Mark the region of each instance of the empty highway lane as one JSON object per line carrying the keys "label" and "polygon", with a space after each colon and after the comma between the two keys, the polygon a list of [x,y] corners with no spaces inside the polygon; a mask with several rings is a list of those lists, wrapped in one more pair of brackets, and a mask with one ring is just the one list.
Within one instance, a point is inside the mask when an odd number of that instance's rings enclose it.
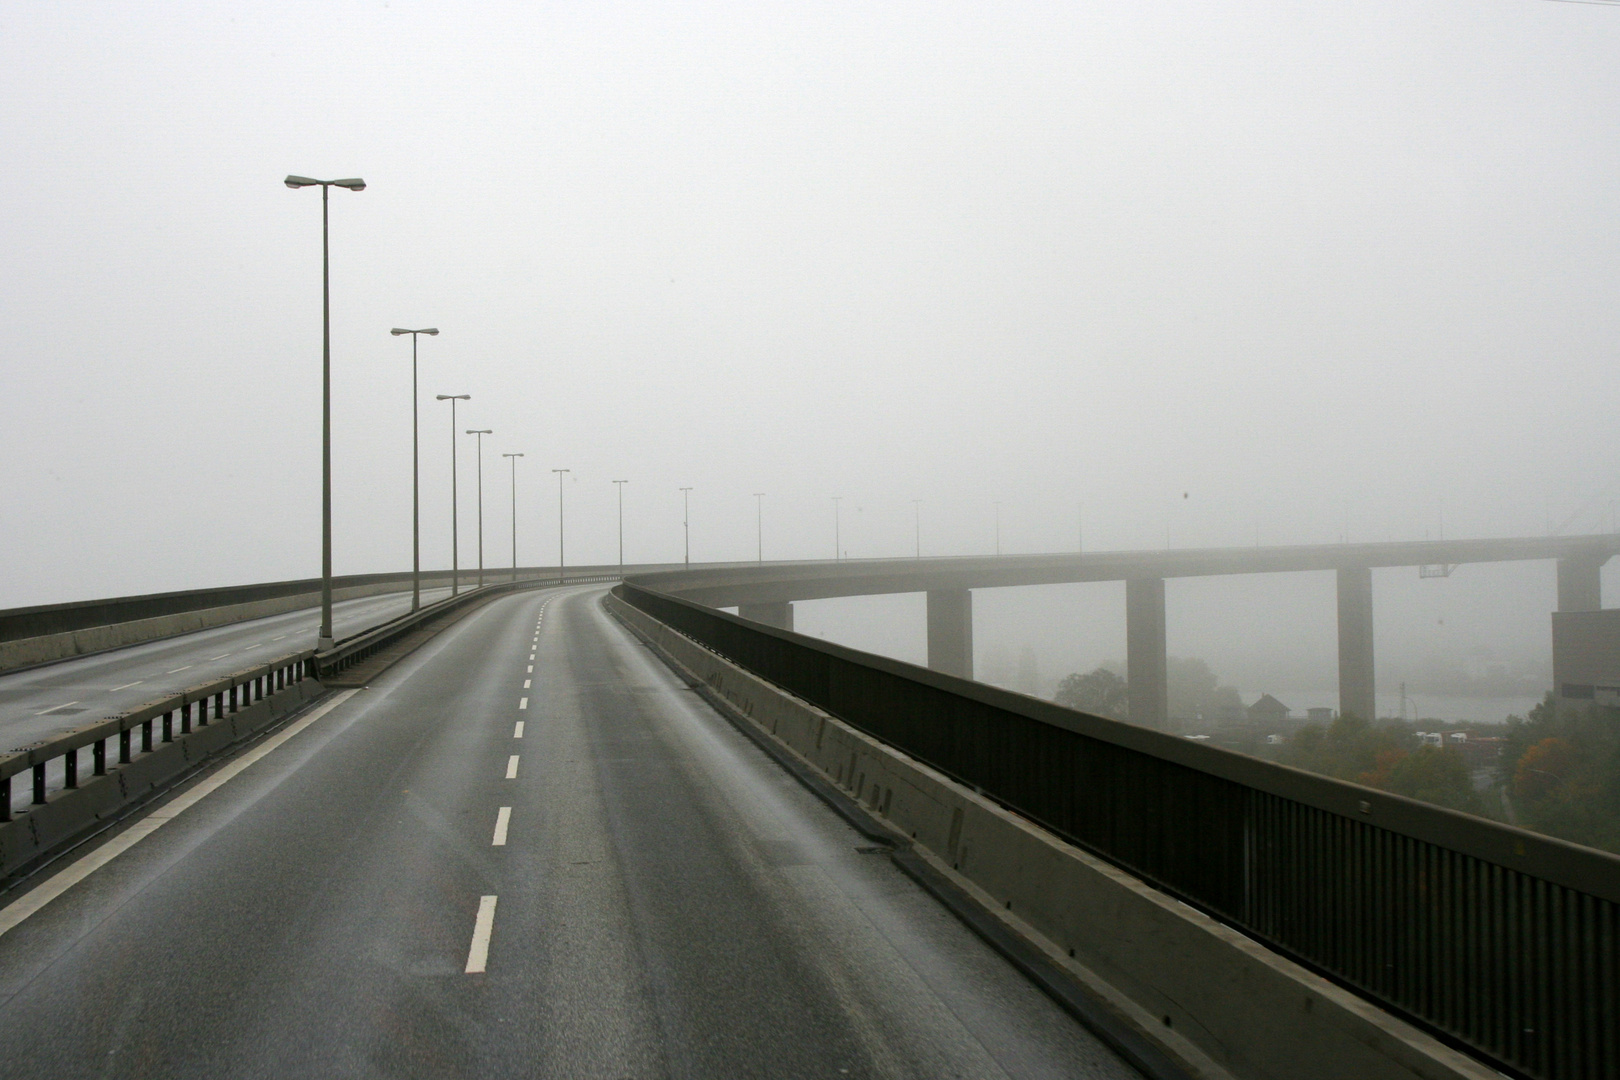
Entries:
{"label": "empty highway lane", "polygon": [[20,921],[0,908],[0,1074],[19,1077],[1130,1077],[1128,1069],[882,857],[861,853],[862,839],[691,692],[600,608],[600,589],[522,593],[481,608],[363,689],[331,695],[269,743],[170,802],[161,828],[131,828],[114,842],[126,849]]}

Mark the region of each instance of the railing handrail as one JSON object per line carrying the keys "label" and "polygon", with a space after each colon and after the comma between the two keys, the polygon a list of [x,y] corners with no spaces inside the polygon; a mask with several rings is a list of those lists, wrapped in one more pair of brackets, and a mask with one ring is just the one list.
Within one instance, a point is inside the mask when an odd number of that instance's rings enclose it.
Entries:
{"label": "railing handrail", "polygon": [[1620,1074],[1620,857],[1414,800],[1069,710],[1047,702],[764,625],[626,581],[615,594],[665,625],[1044,828],[1131,873],[1508,1072],[1548,1080],[1583,1080]]}
{"label": "railing handrail", "polygon": [[7,779],[73,750],[80,749],[137,727],[166,713],[174,711],[311,659],[315,656],[314,650],[301,650],[265,663],[242,669],[107,717],[89,725],[66,730],[39,742],[0,755],[0,780]]}
{"label": "railing handrail", "polygon": [[1159,758],[1347,818],[1371,824],[1620,903],[1620,856],[1549,836],[1351,782],[1325,776],[1165,733],[1072,710],[1045,700],[752,621],[626,581],[621,596],[635,590],[831,656],[922,683],[1088,737]]}

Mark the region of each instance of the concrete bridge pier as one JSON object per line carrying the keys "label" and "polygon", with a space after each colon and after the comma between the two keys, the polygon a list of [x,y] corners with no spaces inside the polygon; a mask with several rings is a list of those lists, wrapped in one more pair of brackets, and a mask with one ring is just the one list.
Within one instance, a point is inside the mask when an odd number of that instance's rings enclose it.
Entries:
{"label": "concrete bridge pier", "polygon": [[1163,730],[1168,728],[1168,700],[1164,579],[1160,578],[1126,580],[1127,652],[1127,674],[1130,723]]}
{"label": "concrete bridge pier", "polygon": [[1337,569],[1337,588],[1340,713],[1370,721],[1376,719],[1371,569],[1367,567]]}
{"label": "concrete bridge pier", "polygon": [[1563,612],[1594,611],[1601,610],[1601,571],[1607,557],[1586,556],[1562,558],[1557,559],[1557,575],[1558,611]]}
{"label": "concrete bridge pier", "polygon": [[973,679],[972,595],[970,590],[928,590],[926,594],[927,606],[927,665],[931,670],[968,679]]}
{"label": "concrete bridge pier", "polygon": [[790,631],[794,630],[794,620],[793,605],[791,601],[780,601],[738,605],[738,613],[743,618],[781,629]]}

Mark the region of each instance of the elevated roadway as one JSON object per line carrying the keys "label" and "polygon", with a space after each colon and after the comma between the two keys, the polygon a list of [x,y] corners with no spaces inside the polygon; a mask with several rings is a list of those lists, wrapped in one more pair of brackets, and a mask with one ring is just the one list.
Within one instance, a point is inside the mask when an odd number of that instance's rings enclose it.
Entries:
{"label": "elevated roadway", "polygon": [[[97,719],[256,663],[315,646],[320,609],[310,608],[233,624],[0,675],[0,748],[7,749],[35,742],[89,720]],[[334,626],[340,639],[409,611],[411,600],[409,590],[340,602],[334,606]],[[449,588],[423,590],[424,604],[449,595]]]}
{"label": "elevated roadway", "polygon": [[599,607],[599,588],[517,594],[480,608],[364,689],[330,696],[237,774],[188,806],[136,841],[136,828],[107,841],[119,853],[23,920],[0,907],[0,1033],[7,1076],[835,1077],[1128,1077],[1132,1072],[885,859],[862,853],[863,840],[680,682]]}
{"label": "elevated roadway", "polygon": [[1337,579],[1340,713],[1370,719],[1376,717],[1373,569],[1417,565],[1426,573],[1446,576],[1468,563],[1549,560],[1557,564],[1556,611],[1567,613],[1601,609],[1601,569],[1620,549],[1620,534],[1241,548],[1055,554],[961,558],[857,560],[699,567],[628,578],[655,590],[714,607],[736,606],[744,618],[791,631],[794,601],[919,591],[927,595],[928,667],[947,674],[973,678],[973,589],[1123,580],[1126,587],[1126,648],[1131,722],[1161,729],[1168,724],[1165,581],[1169,578],[1293,572],[1334,572]]}

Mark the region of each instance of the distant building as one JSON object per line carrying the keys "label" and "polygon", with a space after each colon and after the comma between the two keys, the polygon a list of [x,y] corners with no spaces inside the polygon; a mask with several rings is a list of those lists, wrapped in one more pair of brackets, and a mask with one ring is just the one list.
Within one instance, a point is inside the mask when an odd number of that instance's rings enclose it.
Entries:
{"label": "distant building", "polygon": [[1263,694],[1257,701],[1248,707],[1247,711],[1250,721],[1269,723],[1281,723],[1286,721],[1290,715],[1288,707],[1269,694]]}
{"label": "distant building", "polygon": [[1595,611],[1559,612],[1553,614],[1553,660],[1555,687],[1560,698],[1576,701],[1594,701],[1599,704],[1620,705],[1620,609],[1604,609]]}
{"label": "distant building", "polygon": [[1335,717],[1335,711],[1328,707],[1313,707],[1306,710],[1308,723],[1322,725],[1331,724]]}

